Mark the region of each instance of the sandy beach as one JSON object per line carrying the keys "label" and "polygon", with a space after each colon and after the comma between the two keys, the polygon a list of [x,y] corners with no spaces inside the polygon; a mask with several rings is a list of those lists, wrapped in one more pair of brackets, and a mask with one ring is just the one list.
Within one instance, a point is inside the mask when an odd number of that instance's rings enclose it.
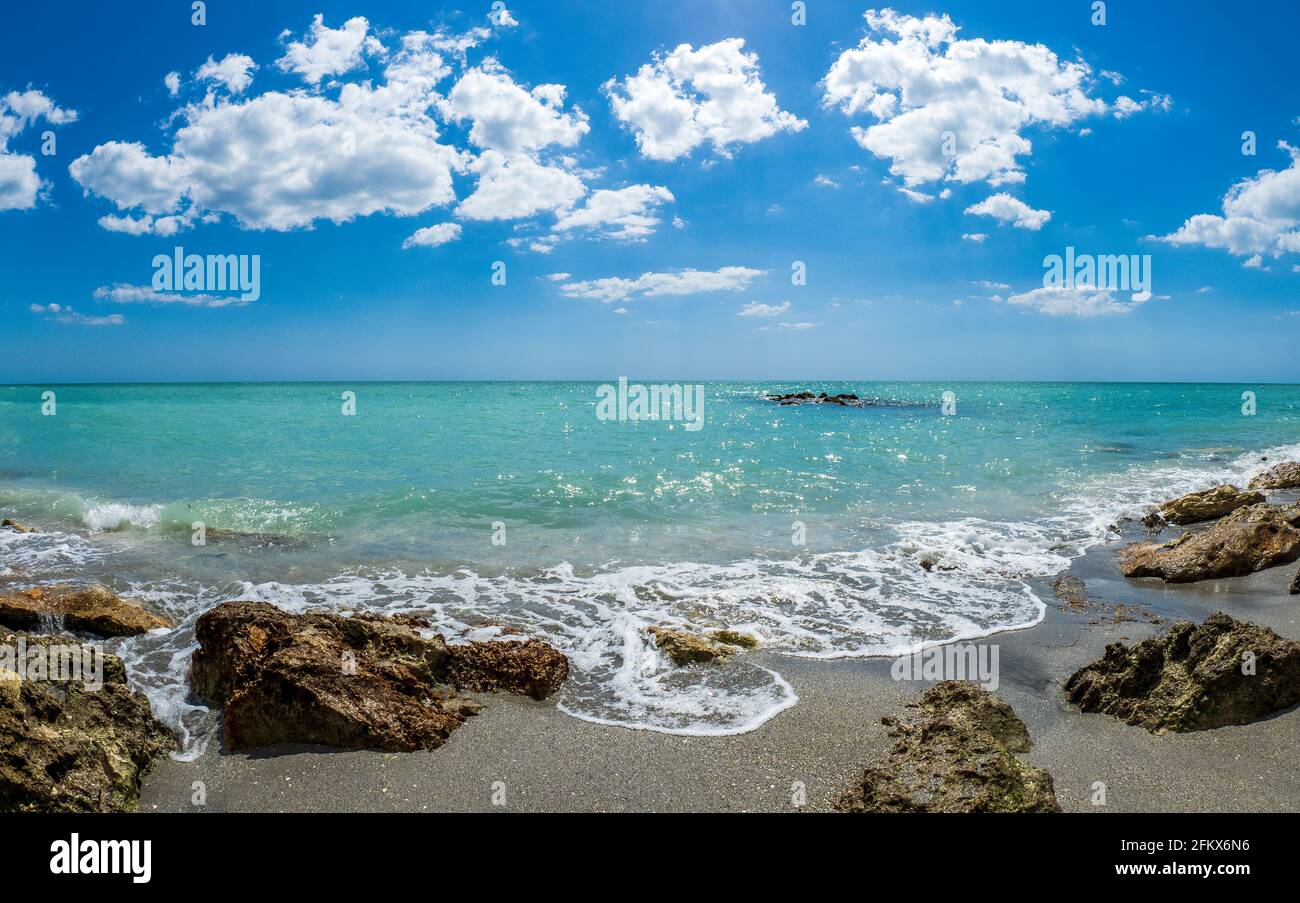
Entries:
{"label": "sandy beach", "polygon": [[[161,760],[144,780],[139,812],[384,812],[495,811],[528,812],[768,812],[829,811],[833,798],[890,745],[880,718],[903,711],[928,685],[893,680],[888,659],[823,661],[780,657],[780,670],[799,694],[799,703],[750,734],[715,738],[674,736],[587,723],[560,713],[552,702],[538,703],[502,694],[476,697],[488,707],[435,752],[393,754],[279,747],[252,755],[225,753],[215,738],[196,762]],[[1156,736],[1106,715],[1083,714],[1067,704],[1061,685],[1075,670],[1100,658],[1107,644],[1136,642],[1162,632],[1176,619],[1200,620],[1217,611],[1273,629],[1286,638],[1300,638],[1300,607],[1287,591],[1296,570],[1292,564],[1245,577],[1174,587],[1150,580],[1128,581],[1119,574],[1115,550],[1145,537],[1135,528],[1075,561],[1070,573],[1086,580],[1089,601],[1123,603],[1157,614],[1165,623],[1104,623],[1106,610],[1065,611],[1046,580],[1030,586],[1049,605],[1046,619],[1036,627],[987,639],[1000,647],[1000,694],[1027,724],[1034,746],[1026,759],[1052,774],[1059,803],[1066,812],[1266,812],[1300,810],[1300,774],[1294,767],[1294,751],[1300,740],[1300,715],[1294,709],[1252,724],[1196,733]],[[205,806],[194,805],[195,781],[204,783]],[[1105,783],[1105,805],[1093,804],[1096,782]],[[805,805],[796,805],[801,783]]]}

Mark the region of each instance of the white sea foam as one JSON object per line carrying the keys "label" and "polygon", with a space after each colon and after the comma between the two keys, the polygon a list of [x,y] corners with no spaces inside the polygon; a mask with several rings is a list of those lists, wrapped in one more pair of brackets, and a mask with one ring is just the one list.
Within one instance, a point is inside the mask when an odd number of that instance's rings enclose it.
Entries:
{"label": "white sea foam", "polygon": [[132,505],[115,502],[105,503],[85,503],[82,519],[92,533],[115,531],[128,526],[144,529],[154,526],[158,523],[163,509],[163,505]]}

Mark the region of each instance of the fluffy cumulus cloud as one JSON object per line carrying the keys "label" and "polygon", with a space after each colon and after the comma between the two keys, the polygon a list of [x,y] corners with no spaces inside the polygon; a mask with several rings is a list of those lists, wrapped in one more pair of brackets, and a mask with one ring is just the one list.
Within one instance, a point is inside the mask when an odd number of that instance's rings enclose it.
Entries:
{"label": "fluffy cumulus cloud", "polygon": [[1180,229],[1158,239],[1173,245],[1195,245],[1224,250],[1236,256],[1252,258],[1264,255],[1277,256],[1300,253],[1300,150],[1282,142],[1278,146],[1292,158],[1287,168],[1279,171],[1265,170],[1232,186],[1222,200],[1222,214],[1198,214],[1188,219]]}
{"label": "fluffy cumulus cloud", "polygon": [[21,92],[13,91],[0,96],[0,211],[34,208],[46,185],[36,171],[36,160],[34,156],[15,152],[9,148],[9,142],[20,135],[35,123],[42,121],[55,127],[75,121],[78,114],[74,111],[60,108],[41,91],[29,89]]}
{"label": "fluffy cumulus cloud", "polygon": [[[285,231],[379,214],[408,217],[446,206],[464,221],[499,221],[554,216],[549,233],[518,240],[517,245],[544,253],[571,236],[641,240],[660,226],[659,207],[674,200],[666,187],[638,185],[592,193],[573,153],[591,127],[581,108],[567,108],[565,85],[523,86],[492,56],[471,67],[465,55],[493,35],[481,27],[464,34],[413,32],[380,41],[364,18],[353,18],[335,30],[317,15],[306,37],[288,43],[277,68],[302,77],[307,89],[250,91],[255,61],[238,53],[209,60],[196,71],[196,81],[221,88],[182,106],[171,118],[171,148],[158,154],[139,142],[108,141],[72,162],[70,172],[88,194],[106,198],[118,209],[100,218],[102,228],[124,234],[169,236],[228,214],[247,229]],[[418,231],[404,246],[427,246],[456,238],[445,225]],[[474,176],[474,189],[458,203],[455,176]],[[179,76],[167,83],[179,90]]]}
{"label": "fluffy cumulus cloud", "polygon": [[420,229],[406,239],[402,245],[403,249],[409,249],[415,247],[438,247],[458,240],[462,233],[462,228],[459,224],[451,223],[445,223]]}
{"label": "fluffy cumulus cloud", "polygon": [[744,39],[734,38],[696,49],[684,43],[667,55],[659,55],[623,81],[612,80],[605,85],[615,116],[632,130],[643,156],[667,162],[687,155],[703,144],[710,144],[718,155],[728,156],[733,145],[754,143],[783,131],[797,132],[807,127],[807,122],[780,108],[775,96],[768,91],[760,76],[758,55],[744,52]]}
{"label": "fluffy cumulus cloud", "polygon": [[[251,85],[254,71],[258,68],[252,58],[245,55],[231,53],[218,62],[211,57],[195,73],[197,80],[223,85],[231,94],[241,94]],[[179,77],[177,76],[174,89],[170,79],[177,74],[173,73],[165,79],[170,93],[174,96],[179,90]]]}
{"label": "fluffy cumulus cloud", "polygon": [[[384,46],[377,38],[369,34],[369,22],[363,17],[355,17],[349,20],[339,30],[325,26],[322,14],[317,14],[308,33],[300,40],[287,43],[284,56],[275,62],[282,71],[297,73],[307,84],[316,85],[329,76],[340,75],[361,67],[367,56],[383,56]],[[282,33],[282,38],[288,38],[291,32]]]}
{"label": "fluffy cumulus cloud", "polygon": [[743,291],[766,275],[766,271],[743,267],[725,267],[715,271],[682,270],[670,273],[647,273],[635,279],[611,277],[587,281],[569,282],[560,286],[560,291],[568,297],[595,300],[605,303],[621,302],[638,297],[684,296],[707,293]]}
{"label": "fluffy cumulus cloud", "polygon": [[674,202],[674,196],[666,187],[641,184],[615,190],[600,190],[593,193],[582,207],[564,212],[558,217],[555,227],[556,231],[565,232],[576,229],[593,231],[613,239],[639,241],[654,233],[661,222],[658,210],[663,204]]}
{"label": "fluffy cumulus cloud", "polygon": [[1004,224],[1009,224],[1017,228],[1038,232],[1051,218],[1051,212],[1044,210],[1036,210],[1007,193],[998,193],[966,209],[966,214],[990,216]]}
{"label": "fluffy cumulus cloud", "polygon": [[1081,287],[1077,288],[1039,288],[1007,298],[1005,303],[1033,310],[1051,316],[1069,316],[1084,318],[1129,314],[1151,296],[1133,296],[1132,300],[1126,301],[1116,297],[1113,292]]}

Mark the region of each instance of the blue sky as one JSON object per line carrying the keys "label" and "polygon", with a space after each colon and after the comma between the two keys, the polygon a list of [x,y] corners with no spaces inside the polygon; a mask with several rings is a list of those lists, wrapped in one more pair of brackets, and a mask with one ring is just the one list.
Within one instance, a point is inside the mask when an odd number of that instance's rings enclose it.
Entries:
{"label": "blue sky", "polygon": [[[1300,377],[1300,171],[1281,142],[1300,147],[1291,44],[1300,16],[1291,4],[1110,4],[1099,27],[1087,3],[959,2],[893,5],[808,0],[806,25],[794,26],[786,0],[626,3],[512,0],[502,15],[488,1],[453,6],[367,1],[313,3],[219,1],[196,27],[187,3],[25,7],[9,11],[0,70],[0,301],[0,382],[276,379],[987,379],[1289,381]],[[247,305],[149,292],[153,259],[182,245],[187,253],[259,255],[262,297]],[[1045,292],[1043,258],[1071,247],[1096,255],[1152,255],[1151,298],[1123,291]],[[792,262],[806,263],[807,285],[791,285]],[[1243,154],[1244,131],[1256,133],[1256,155]],[[411,243],[425,228],[446,244]],[[505,263],[506,284],[493,285],[493,263]]]}

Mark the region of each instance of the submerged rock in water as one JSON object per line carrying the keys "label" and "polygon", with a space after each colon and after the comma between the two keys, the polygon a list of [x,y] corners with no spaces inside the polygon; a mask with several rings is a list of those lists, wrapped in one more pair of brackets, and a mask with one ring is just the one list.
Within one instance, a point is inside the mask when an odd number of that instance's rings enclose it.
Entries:
{"label": "submerged rock in water", "polygon": [[[99,689],[94,688],[96,674],[82,672],[26,677],[11,669],[0,670],[0,811],[79,812],[118,812],[133,809],[138,801],[141,778],[156,758],[177,748],[172,732],[153,717],[147,698],[129,689],[125,668],[118,657],[103,654]],[[47,652],[68,655],[75,648],[86,662],[96,651],[69,638],[12,634],[0,635],[0,643],[14,650],[24,642],[28,652],[43,646]],[[50,680],[50,676],[81,676],[82,680]]]}
{"label": "submerged rock in water", "polygon": [[1210,579],[1241,576],[1297,560],[1300,556],[1300,530],[1293,526],[1293,515],[1288,509],[1265,505],[1257,505],[1235,511],[1201,533],[1189,533],[1168,544],[1138,543],[1120,551],[1122,573],[1129,578],[1158,577],[1170,583],[1187,583]]}
{"label": "submerged rock in water", "polygon": [[1027,728],[1006,702],[970,683],[950,681],[933,686],[921,697],[917,715],[904,719],[888,717],[882,720],[896,742],[884,759],[868,767],[858,781],[836,799],[835,809],[845,812],[1060,812],[1051,775],[1020,760],[1016,754],[1031,749]]}
{"label": "submerged rock in water", "polygon": [[844,407],[860,407],[867,405],[859,396],[852,394],[843,394],[832,396],[824,392],[817,395],[811,392],[806,391],[798,393],[781,395],[768,395],[769,399],[783,406],[791,406],[807,404],[827,404]]}
{"label": "submerged rock in water", "polygon": [[19,630],[39,630],[43,623],[55,623],[68,630],[90,633],[105,637],[137,636],[153,630],[175,626],[171,620],[149,612],[137,604],[120,598],[103,587],[55,586],[31,589],[12,595],[0,596],[0,625]]}
{"label": "submerged rock in water", "polygon": [[1234,486],[1224,485],[1208,490],[1189,494],[1161,505],[1157,512],[1165,521],[1178,525],[1189,525],[1218,519],[1238,509],[1266,502],[1265,496],[1257,492],[1243,492]]}
{"label": "submerged rock in water", "polygon": [[758,642],[753,637],[731,630],[717,630],[706,636],[682,630],[653,627],[647,630],[654,640],[656,647],[665,653],[678,666],[710,662],[733,655],[739,648],[750,649],[757,648]]}
{"label": "submerged rock in water", "polygon": [[1251,481],[1249,488],[1253,490],[1275,490],[1296,489],[1300,488],[1300,462],[1290,461],[1280,464]]}
{"label": "submerged rock in water", "polygon": [[1069,701],[1084,711],[1110,714],[1120,720],[1156,733],[1200,731],[1252,722],[1300,702],[1300,644],[1280,637],[1270,629],[1234,620],[1226,614],[1214,614],[1203,625],[1179,621],[1162,637],[1148,639],[1131,648],[1116,643],[1108,647],[1103,659],[1076,672],[1063,685]]}
{"label": "submerged rock in water", "polygon": [[325,613],[290,614],[266,603],[234,602],[221,605],[202,615],[195,626],[199,647],[191,661],[190,680],[196,694],[224,707],[224,737],[230,750],[243,750],[284,743],[320,744],[333,747],[402,751],[437,748],[481,706],[459,695],[458,690],[505,691],[542,699],[552,695],[568,677],[569,662],[562,653],[536,640],[449,645],[440,635],[426,639],[419,631],[431,626],[419,618],[370,615],[347,617]]}
{"label": "submerged rock in water", "polygon": [[40,532],[34,528],[28,527],[11,519],[4,519],[0,524],[1,528],[24,534],[30,534]]}

